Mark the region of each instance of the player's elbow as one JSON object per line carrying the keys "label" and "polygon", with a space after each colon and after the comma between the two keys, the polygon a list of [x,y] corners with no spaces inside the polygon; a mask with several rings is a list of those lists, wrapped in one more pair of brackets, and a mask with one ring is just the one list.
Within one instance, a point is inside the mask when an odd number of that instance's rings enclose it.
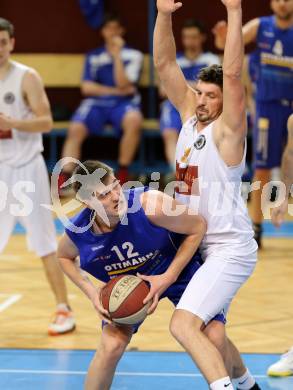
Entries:
{"label": "player's elbow", "polygon": [[207,223],[205,219],[201,216],[197,216],[197,219],[196,224],[194,224],[193,232],[192,233],[197,235],[204,236],[207,230]]}
{"label": "player's elbow", "polygon": [[80,91],[81,89],[81,94],[85,97],[92,96],[93,94],[92,86],[90,82],[84,82],[81,84]]}
{"label": "player's elbow", "polygon": [[170,64],[170,61],[167,59],[163,58],[159,58],[155,57],[154,60],[154,65],[158,73],[160,74],[164,72]]}
{"label": "player's elbow", "polygon": [[237,81],[241,80],[242,76],[242,67],[240,66],[238,67],[227,69],[224,68],[223,71],[223,75],[224,81],[227,80],[233,81]]}
{"label": "player's elbow", "polygon": [[44,118],[44,122],[42,128],[43,129],[43,133],[49,133],[52,129],[54,124],[51,115],[48,116]]}
{"label": "player's elbow", "polygon": [[116,85],[118,88],[123,89],[133,86],[132,82],[126,78],[125,79],[117,80],[116,81]]}

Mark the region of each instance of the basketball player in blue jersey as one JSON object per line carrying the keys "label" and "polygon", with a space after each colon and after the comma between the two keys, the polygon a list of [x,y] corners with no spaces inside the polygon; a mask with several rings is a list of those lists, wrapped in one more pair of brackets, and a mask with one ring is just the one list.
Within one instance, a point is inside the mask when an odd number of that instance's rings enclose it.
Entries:
{"label": "basketball player in blue jersey", "polygon": [[[254,126],[254,163],[255,169],[254,180],[261,183],[259,191],[254,190],[251,195],[252,205],[252,219],[254,224],[255,237],[261,247],[262,226],[263,216],[261,205],[261,196],[263,187],[270,179],[271,168],[280,166],[282,153],[287,135],[286,123],[289,116],[293,111],[293,0],[271,0],[271,5],[274,15],[253,19],[243,27],[243,36],[245,44],[256,42],[259,55],[259,68],[256,86],[256,116]],[[219,48],[223,47],[225,39],[226,29],[226,22],[220,22],[215,26],[216,43]],[[270,198],[268,193],[265,198]]]}
{"label": "basketball player in blue jersey", "polygon": [[[218,56],[208,52],[203,52],[203,46],[206,39],[205,28],[202,23],[193,19],[189,19],[184,22],[181,32],[181,40],[183,47],[183,52],[177,52],[177,62],[186,78],[192,87],[194,86],[196,77],[201,68],[215,64],[220,64],[220,60]],[[165,153],[171,172],[174,172],[174,162],[176,145],[182,125],[180,115],[176,109],[168,99],[162,103],[160,119],[160,128],[164,141]],[[164,96],[164,91],[162,91],[162,95]]]}
{"label": "basketball player in blue jersey", "polygon": [[[78,199],[83,200],[87,207],[72,219],[72,226],[68,225],[66,231],[59,244],[58,255],[62,268],[67,275],[90,299],[101,318],[106,321],[103,327],[101,342],[96,354],[90,366],[86,382],[86,390],[109,389],[111,385],[116,366],[132,336],[139,326],[116,326],[109,321],[108,314],[101,306],[99,296],[100,289],[93,285],[85,275],[81,273],[74,259],[80,255],[80,268],[106,284],[113,277],[123,274],[139,274],[151,284],[151,291],[156,290],[150,312],[154,312],[159,299],[166,297],[177,304],[189,280],[201,265],[200,259],[195,253],[206,229],[205,219],[190,212],[186,206],[181,205],[170,197],[160,192],[141,187],[123,192],[110,167],[97,161],[88,161],[78,168],[73,178],[81,182],[75,182],[74,186]],[[205,328],[205,333],[215,344],[229,342],[225,335],[224,319],[222,315],[216,315]],[[99,181],[82,185],[79,175],[92,175],[102,169]],[[246,370],[242,361],[236,359],[233,363],[233,371],[236,376]],[[105,215],[96,211],[96,201],[103,207]],[[181,213],[174,212],[176,207]],[[218,340],[220,331],[222,340]]]}
{"label": "basketball player in blue jersey", "polygon": [[[136,86],[141,72],[143,57],[142,53],[127,46],[123,39],[125,30],[117,16],[109,15],[104,21],[101,31],[105,45],[88,53],[85,61],[81,92],[85,98],[73,116],[71,122],[63,149],[62,156],[80,159],[81,146],[86,137],[91,134],[99,134],[106,123],[113,125],[117,135],[121,136],[118,161],[119,165],[118,177],[122,184],[127,180],[128,168],[134,157],[140,138],[140,132],[142,121],[142,116],[140,110],[140,97],[136,90]],[[69,178],[75,166],[69,163],[63,170],[63,177],[60,181],[60,185]]]}
{"label": "basketball player in blue jersey", "polygon": [[[241,0],[221,0],[226,8],[228,19],[228,29],[224,54],[223,67],[215,65],[203,69],[199,72],[195,89],[190,87],[176,61],[176,49],[172,26],[172,14],[183,5],[173,0],[157,0],[158,13],[154,33],[154,61],[161,83],[168,96],[179,112],[183,123],[176,148],[176,177],[179,182],[175,195],[178,200],[188,205],[206,219],[208,228],[200,247],[204,263],[191,279],[174,311],[170,326],[171,333],[190,355],[201,371],[212,390],[232,389],[231,375],[224,364],[225,352],[217,350],[203,332],[204,327],[214,315],[222,310],[226,313],[239,288],[245,283],[255,268],[257,257],[257,245],[253,237],[253,231],[246,207],[241,196],[241,180],[245,167],[247,122],[245,93],[241,78],[244,55],[242,36],[242,13]],[[247,370],[236,379],[236,389],[255,389],[259,388]],[[240,358],[239,353],[235,347],[228,346],[227,350],[233,360]]]}
{"label": "basketball player in blue jersey", "polygon": [[[8,20],[0,18],[0,181],[1,185],[0,230],[0,255],[6,246],[16,223],[20,222],[25,229],[27,234],[29,249],[34,251],[42,260],[45,272],[57,304],[56,314],[48,329],[49,335],[56,335],[72,331],[75,327],[75,322],[68,301],[64,277],[57,262],[56,255],[57,245],[55,228],[52,213],[40,205],[45,204],[51,204],[47,169],[42,155],[43,149],[42,133],[50,132],[52,125],[52,120],[49,102],[41,78],[35,70],[12,60],[10,56],[15,44],[14,27]],[[31,211],[23,202],[23,196],[28,200]],[[13,213],[13,209],[19,202],[19,210]],[[2,186],[6,187],[6,196]],[[17,192],[22,197],[17,199]]]}

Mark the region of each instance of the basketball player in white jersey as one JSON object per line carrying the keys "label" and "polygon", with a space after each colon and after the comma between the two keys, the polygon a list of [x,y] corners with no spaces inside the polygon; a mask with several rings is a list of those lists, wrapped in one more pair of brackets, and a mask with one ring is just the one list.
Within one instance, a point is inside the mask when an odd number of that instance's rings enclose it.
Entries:
{"label": "basketball player in white jersey", "polygon": [[48,176],[42,153],[43,149],[42,138],[42,132],[49,132],[52,126],[52,121],[49,104],[42,82],[36,71],[21,64],[10,60],[10,55],[14,47],[14,27],[7,19],[0,18],[0,176],[1,192],[3,196],[0,211],[0,254],[6,245],[17,221],[23,225],[27,233],[29,248],[41,257],[48,280],[56,299],[57,305],[56,315],[48,330],[50,335],[62,334],[71,331],[76,327],[68,302],[66,288],[63,274],[57,262],[56,253],[57,246],[55,230],[52,213],[40,205],[50,203],[50,194]]}
{"label": "basketball player in white jersey", "polygon": [[[173,335],[192,357],[213,390],[232,389],[233,386],[226,370],[222,356],[203,333],[203,328],[216,313],[222,310],[226,313],[231,302],[237,291],[252,273],[256,263],[257,245],[253,238],[252,226],[240,194],[241,178],[245,166],[246,132],[245,98],[244,89],[241,83],[241,73],[243,61],[242,22],[241,0],[222,0],[228,12],[228,30],[223,63],[223,69],[217,65],[201,70],[195,90],[190,88],[176,62],[176,49],[172,29],[172,13],[181,7],[182,3],[171,0],[157,0],[158,13],[154,35],[154,60],[163,86],[170,100],[180,113],[183,125],[176,149],[176,175],[181,184],[178,189],[178,199],[188,204],[206,218],[208,227],[207,232],[201,245],[202,256],[205,262],[200,270],[190,281],[173,315],[170,327]],[[237,389],[258,389],[258,384],[245,372],[237,382]],[[234,354],[238,353],[234,347],[228,352]]]}

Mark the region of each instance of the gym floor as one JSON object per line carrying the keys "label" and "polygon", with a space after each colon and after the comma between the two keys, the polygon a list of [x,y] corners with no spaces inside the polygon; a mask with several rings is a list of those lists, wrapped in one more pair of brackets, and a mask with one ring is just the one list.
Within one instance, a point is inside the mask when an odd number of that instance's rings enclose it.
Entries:
{"label": "gym floor", "polygon": [[[0,353],[0,389],[19,390],[20,386],[24,390],[39,390],[66,389],[77,390],[82,389],[88,365],[93,355],[94,351],[52,350],[8,350],[2,349]],[[182,352],[135,352],[127,352],[119,363],[111,390],[126,390],[130,389],[141,390],[158,390],[164,388],[170,390],[193,389],[202,390],[207,388],[205,381],[187,354]],[[293,377],[279,379],[266,377],[266,368],[277,359],[279,355],[269,354],[244,354],[243,356],[247,365],[263,390],[288,390],[293,388]]]}
{"label": "gym floor", "polygon": [[[49,320],[54,311],[54,301],[46,282],[41,263],[35,255],[27,251],[23,230],[18,226],[4,253],[0,254],[0,389],[44,390],[56,388],[60,390],[74,389],[82,389],[86,371],[97,344],[100,331],[100,324],[90,303],[74,285],[68,283],[71,302],[77,321],[77,329],[74,333],[60,337],[48,337],[46,331]],[[227,332],[243,354],[248,366],[263,390],[280,389],[288,390],[293,389],[293,377],[285,378],[267,378],[266,373],[267,367],[278,359],[280,355],[293,345],[293,307],[292,303],[293,289],[293,239],[293,222],[288,220],[280,230],[275,230],[269,222],[265,223],[264,249],[259,253],[259,261],[254,274],[240,291],[232,305],[228,318]],[[163,300],[155,313],[146,320],[138,334],[134,336],[125,355],[119,365],[112,388],[114,390],[143,389],[172,389],[193,388],[199,390],[208,388],[204,380],[188,356],[172,338],[168,331],[168,323],[173,309],[168,301]],[[57,223],[57,230],[61,233],[61,227]]]}

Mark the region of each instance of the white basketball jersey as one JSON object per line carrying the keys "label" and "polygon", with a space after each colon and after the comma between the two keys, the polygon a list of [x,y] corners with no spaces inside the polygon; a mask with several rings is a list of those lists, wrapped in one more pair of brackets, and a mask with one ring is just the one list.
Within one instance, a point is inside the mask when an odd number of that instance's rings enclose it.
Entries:
{"label": "white basketball jersey", "polygon": [[[21,131],[14,129],[5,132],[0,129],[0,163],[4,163],[12,167],[16,167],[24,165],[31,161],[36,155],[43,151],[42,133],[33,133]],[[30,68],[17,62],[12,61],[10,70],[4,79],[0,81],[0,112],[6,115],[19,120],[33,118],[33,114],[23,98],[22,91],[22,83],[24,75]]]}
{"label": "white basketball jersey", "polygon": [[177,188],[176,198],[180,201],[188,204],[207,220],[207,232],[202,242],[201,247],[203,258],[212,253],[226,253],[235,250],[242,254],[256,250],[257,246],[253,239],[253,231],[247,209],[241,196],[241,179],[245,166],[246,150],[240,165],[233,167],[228,167],[221,157],[213,139],[213,122],[200,132],[196,131],[196,119],[193,117],[184,124],[180,133],[176,149],[176,179],[181,183]]}

